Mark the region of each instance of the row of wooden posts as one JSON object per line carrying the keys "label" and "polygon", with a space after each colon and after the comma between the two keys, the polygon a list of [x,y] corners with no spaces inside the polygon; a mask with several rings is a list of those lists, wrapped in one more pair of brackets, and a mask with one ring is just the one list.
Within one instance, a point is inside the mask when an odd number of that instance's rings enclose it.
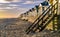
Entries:
{"label": "row of wooden posts", "polygon": [[[24,19],[27,19],[33,17],[40,16],[38,15],[42,14],[43,10],[43,6],[37,5],[35,7],[29,10],[22,14],[21,14],[19,18],[22,19],[20,18]],[[46,7],[48,6],[44,6],[44,9],[48,8]]]}

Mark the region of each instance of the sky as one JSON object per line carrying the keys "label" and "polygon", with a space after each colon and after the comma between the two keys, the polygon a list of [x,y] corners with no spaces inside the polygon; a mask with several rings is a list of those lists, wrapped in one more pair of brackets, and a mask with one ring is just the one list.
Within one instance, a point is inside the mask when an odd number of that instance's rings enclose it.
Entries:
{"label": "sky", "polygon": [[0,18],[15,18],[19,16],[20,14],[25,12],[34,7],[34,6],[39,4],[45,0],[0,0]]}

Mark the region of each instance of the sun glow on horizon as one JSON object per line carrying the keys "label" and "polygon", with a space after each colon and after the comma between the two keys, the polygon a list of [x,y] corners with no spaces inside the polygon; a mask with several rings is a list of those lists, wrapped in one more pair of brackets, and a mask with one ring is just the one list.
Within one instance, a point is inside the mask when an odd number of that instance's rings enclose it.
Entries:
{"label": "sun glow on horizon", "polygon": [[[2,18],[17,18],[14,14],[8,13],[5,12],[7,11],[0,11],[0,20]],[[16,17],[14,17],[14,16],[15,16]]]}

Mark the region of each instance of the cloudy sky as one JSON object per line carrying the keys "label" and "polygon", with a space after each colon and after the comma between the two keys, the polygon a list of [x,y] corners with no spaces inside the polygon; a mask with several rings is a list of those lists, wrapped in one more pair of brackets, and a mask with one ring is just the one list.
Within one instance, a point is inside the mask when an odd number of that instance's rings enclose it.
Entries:
{"label": "cloudy sky", "polygon": [[31,8],[32,8],[36,5],[37,5],[45,0],[0,0],[0,18],[13,18],[17,17],[22,13],[26,12],[27,11]]}

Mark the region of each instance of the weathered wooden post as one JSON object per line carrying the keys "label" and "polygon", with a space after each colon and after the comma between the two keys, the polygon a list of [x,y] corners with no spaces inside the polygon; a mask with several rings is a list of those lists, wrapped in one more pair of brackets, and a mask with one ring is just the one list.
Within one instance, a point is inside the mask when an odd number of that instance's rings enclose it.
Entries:
{"label": "weathered wooden post", "polygon": [[36,7],[37,15],[38,17],[38,11],[39,13],[38,9],[39,11],[39,5],[34,6]]}
{"label": "weathered wooden post", "polygon": [[[58,0],[49,0],[49,3],[54,7],[52,7],[53,15],[54,17],[52,21],[53,25],[52,24],[53,27],[53,31],[57,31],[58,29],[58,18],[57,20],[58,16],[57,17],[58,13]],[[53,5],[54,5],[55,6],[53,6]]]}
{"label": "weathered wooden post", "polygon": [[57,1],[57,6],[56,4],[57,8],[57,12],[56,10],[58,16],[57,17],[57,29],[60,33],[60,5],[59,0],[55,0]]}
{"label": "weathered wooden post", "polygon": [[[46,1],[45,0],[42,4],[41,2],[42,8],[42,12],[44,12],[47,8],[49,5],[50,4]],[[43,24],[43,17],[42,19],[42,26]],[[43,14],[42,13],[42,15],[43,15]]]}

